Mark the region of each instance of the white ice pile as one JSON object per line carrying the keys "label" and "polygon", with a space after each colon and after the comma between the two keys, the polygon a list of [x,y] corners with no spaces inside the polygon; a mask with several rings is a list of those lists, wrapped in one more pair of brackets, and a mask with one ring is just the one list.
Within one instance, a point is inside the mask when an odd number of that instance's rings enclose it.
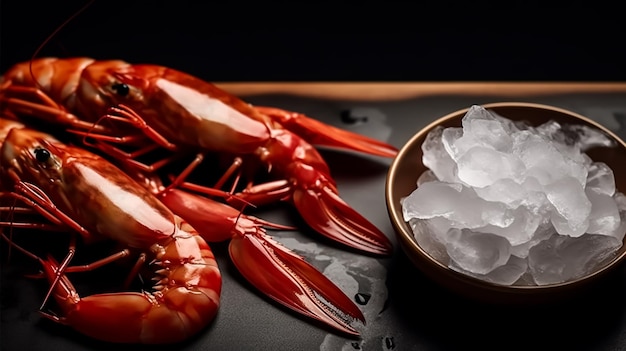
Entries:
{"label": "white ice pile", "polygon": [[498,284],[544,285],[572,280],[592,272],[620,248],[626,231],[626,196],[616,191],[613,172],[606,164],[594,161],[583,152],[594,146],[613,146],[613,141],[597,129],[579,125],[564,125],[551,121],[536,127],[507,119],[477,106],[472,106],[462,120],[462,128],[435,128],[430,132],[422,146],[424,166],[430,168],[419,177],[416,190],[402,200],[404,219],[411,225],[417,241],[430,255],[457,271]]}

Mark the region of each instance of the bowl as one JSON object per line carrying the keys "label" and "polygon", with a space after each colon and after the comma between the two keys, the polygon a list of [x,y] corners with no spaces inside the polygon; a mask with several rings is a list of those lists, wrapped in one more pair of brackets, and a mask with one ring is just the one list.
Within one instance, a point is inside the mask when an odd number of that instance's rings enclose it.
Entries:
{"label": "bowl", "polygon": [[[400,246],[411,262],[423,273],[436,282],[463,296],[493,302],[533,302],[544,301],[582,291],[593,282],[604,276],[620,264],[626,255],[626,245],[622,247],[612,259],[587,276],[558,284],[544,285],[503,285],[492,283],[457,272],[433,258],[417,244],[409,224],[404,221],[402,214],[401,199],[416,189],[416,183],[420,174],[427,169],[422,162],[423,153],[421,147],[428,133],[437,126],[450,127],[460,127],[462,119],[470,107],[451,113],[434,121],[414,135],[400,150],[390,167],[386,178],[385,193],[388,212]],[[605,162],[614,172],[617,190],[623,192],[626,188],[626,144],[611,131],[594,121],[579,114],[560,108],[541,104],[518,102],[500,102],[482,105],[483,107],[512,120],[524,120],[535,126],[551,120],[564,124],[579,124],[594,127],[602,131],[617,143],[615,147],[596,147],[585,152],[594,160]]]}

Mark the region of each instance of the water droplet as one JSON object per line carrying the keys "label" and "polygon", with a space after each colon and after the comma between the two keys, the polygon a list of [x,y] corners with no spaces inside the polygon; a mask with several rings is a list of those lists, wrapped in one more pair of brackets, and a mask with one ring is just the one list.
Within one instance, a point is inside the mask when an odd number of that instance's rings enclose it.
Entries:
{"label": "water droplet", "polygon": [[355,300],[358,304],[362,305],[366,305],[370,299],[371,297],[371,295],[370,294],[358,293],[355,296]]}
{"label": "water droplet", "polygon": [[384,345],[386,348],[386,350],[394,350],[396,347],[393,337],[385,337],[384,340],[385,345]]}

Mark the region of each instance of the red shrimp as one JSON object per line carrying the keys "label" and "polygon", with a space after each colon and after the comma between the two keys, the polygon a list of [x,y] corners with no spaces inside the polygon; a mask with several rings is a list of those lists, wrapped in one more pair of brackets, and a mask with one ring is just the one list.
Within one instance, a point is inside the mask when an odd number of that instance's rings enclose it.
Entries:
{"label": "red shrimp", "polygon": [[217,263],[209,246],[188,223],[174,214],[147,190],[107,161],[85,150],[65,145],[46,134],[24,128],[13,122],[3,121],[1,130],[4,136],[0,156],[3,197],[19,199],[32,204],[32,208],[58,225],[63,225],[77,232],[88,241],[99,239],[112,239],[123,245],[124,250],[103,260],[87,270],[138,251],[145,255],[147,263],[155,272],[153,291],[104,293],[81,297],[65,274],[73,269],[66,258],[60,265],[53,257],[38,258],[51,285],[51,293],[60,309],[59,316],[43,313],[48,318],[71,327],[88,336],[109,342],[158,344],[179,342],[197,334],[213,321],[219,309],[222,280]]}

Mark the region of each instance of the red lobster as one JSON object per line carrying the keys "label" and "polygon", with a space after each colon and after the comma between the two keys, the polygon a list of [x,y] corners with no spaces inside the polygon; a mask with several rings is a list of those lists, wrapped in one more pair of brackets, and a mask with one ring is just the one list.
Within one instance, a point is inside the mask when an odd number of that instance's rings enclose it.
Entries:
{"label": "red lobster", "polygon": [[[245,278],[263,293],[285,306],[297,312],[350,335],[360,334],[350,324],[354,319],[365,323],[363,315],[356,305],[331,281],[301,257],[296,255],[267,235],[262,225],[281,227],[256,218],[244,215],[228,205],[176,189],[163,190],[157,178],[138,175],[136,179],[152,192],[174,213],[181,213],[183,218],[194,227],[201,228],[200,235],[210,241],[220,241],[231,238],[229,248],[231,259]],[[33,144],[36,136],[38,143],[48,145],[40,151],[33,146],[20,145],[24,153],[31,151],[30,159],[26,156],[19,158],[9,154],[15,144],[12,129],[23,128],[21,124],[0,118],[0,130],[6,134],[11,130],[4,149],[7,156],[0,163],[7,171],[10,166],[20,169],[31,169],[32,183],[39,184],[33,193],[19,186],[8,195],[30,201],[34,198],[42,200],[36,207],[56,223],[63,222],[89,239],[93,237],[74,218],[76,213],[82,214],[83,208],[79,199],[91,189],[80,185],[86,183],[80,177],[74,182],[65,185],[77,177],[71,178],[73,167],[80,160],[102,173],[101,177],[129,181],[129,186],[139,186],[121,171],[100,157],[84,150],[62,144],[49,135],[28,130]],[[45,167],[46,164],[24,164],[38,158],[37,152],[57,153],[56,173],[46,177],[47,173],[37,174],[35,166]],[[105,214],[100,221],[110,220],[109,235],[127,244],[136,234],[129,230],[115,231],[116,221]],[[64,200],[63,207],[66,211],[56,210],[55,200]],[[48,199],[47,191],[59,193],[58,198]],[[13,179],[21,179],[22,175],[8,170]],[[138,211],[141,215],[141,208],[127,208],[129,212]],[[71,191],[74,198],[62,192]],[[56,185],[47,187],[47,180]],[[13,221],[1,224],[14,226]],[[90,213],[90,217],[103,211]],[[94,207],[100,202],[96,197]],[[62,268],[68,263],[63,261]]]}
{"label": "red lobster", "polygon": [[[153,170],[168,162],[167,158],[152,165],[142,164],[134,158],[158,147],[162,147],[175,152],[188,151],[197,153],[197,159],[172,183],[180,185],[188,173],[201,162],[208,151],[220,152],[255,159],[265,165],[268,171],[278,175],[282,179],[263,184],[251,185],[230,200],[241,199],[258,205],[279,200],[291,199],[305,221],[318,232],[340,243],[372,254],[389,255],[392,251],[392,244],[383,233],[339,197],[337,188],[326,162],[310,143],[338,148],[343,148],[385,157],[394,157],[398,149],[385,143],[321,123],[303,115],[274,108],[252,106],[209,83],[179,71],[157,65],[133,65],[119,60],[99,61],[87,58],[58,59],[54,58],[43,58],[15,65],[4,74],[0,91],[0,103],[13,113],[31,115],[76,128],[103,142],[136,145],[143,136],[153,141],[135,152],[129,153],[109,144],[99,143],[101,149],[142,170]],[[126,127],[113,130],[94,124],[113,107],[121,104],[131,108],[119,110],[110,119],[123,123]],[[128,132],[128,125],[134,126],[140,133]],[[207,188],[182,184],[199,191]]]}

